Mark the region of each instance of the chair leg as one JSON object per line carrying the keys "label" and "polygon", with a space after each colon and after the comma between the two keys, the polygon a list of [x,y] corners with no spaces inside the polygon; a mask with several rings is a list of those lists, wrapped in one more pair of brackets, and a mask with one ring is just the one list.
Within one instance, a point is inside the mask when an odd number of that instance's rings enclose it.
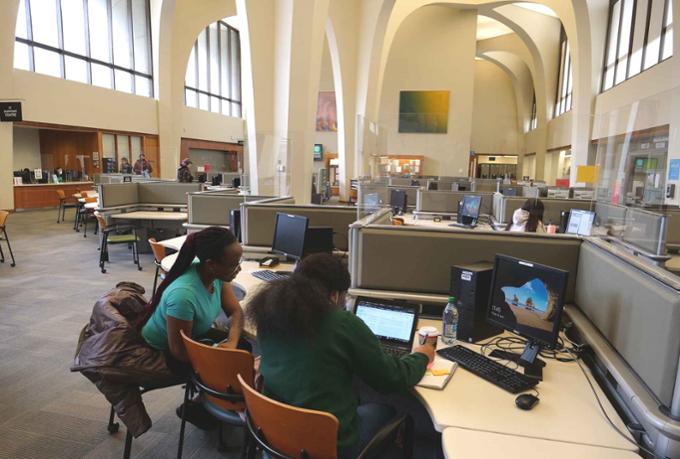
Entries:
{"label": "chair leg", "polygon": [[135,239],[133,243],[133,257],[134,261],[137,266],[139,271],[141,271],[142,267],[140,263],[138,247],[137,236],[136,230],[132,230],[135,237]]}
{"label": "chair leg", "polygon": [[242,450],[241,455],[241,459],[247,459],[251,445],[250,444],[250,437],[249,432],[247,426],[244,426],[244,436]]}
{"label": "chair leg", "polygon": [[60,222],[60,220],[62,213],[62,209],[63,203],[61,200],[58,207],[57,220],[57,224],[61,223]]}
{"label": "chair leg", "polygon": [[84,230],[83,237],[85,238],[87,235],[88,217],[87,213],[83,215]]}
{"label": "chair leg", "polygon": [[159,273],[160,265],[156,263],[156,267],[154,281],[152,292],[152,297],[155,293],[157,286],[157,282]]}
{"label": "chair leg", "polygon": [[14,256],[12,251],[9,239],[5,228],[3,228],[3,232],[5,240],[6,241],[10,256],[12,261],[10,265],[11,267],[15,267],[16,263],[15,262]]}
{"label": "chair leg", "polygon": [[182,404],[181,411],[181,423],[179,437],[178,450],[177,455],[177,459],[181,459],[183,450],[184,436],[186,422],[185,415],[185,410],[189,399],[189,395],[191,390],[191,384],[187,383],[186,385],[183,406]]}
{"label": "chair leg", "polygon": [[125,446],[124,450],[123,459],[130,459],[131,455],[131,449],[133,437],[130,431],[128,429],[126,436]]}
{"label": "chair leg", "polygon": [[115,422],[114,423],[115,416],[115,412],[112,404],[110,410],[109,420],[107,428],[108,432],[111,434],[118,432],[119,428],[119,423]]}
{"label": "chair leg", "polygon": [[2,245],[0,242],[0,263],[4,263],[5,262],[5,258],[4,253],[2,249]]}
{"label": "chair leg", "polygon": [[102,273],[106,273],[105,264],[106,260],[108,260],[108,233],[102,233],[102,241],[100,251],[100,268]]}

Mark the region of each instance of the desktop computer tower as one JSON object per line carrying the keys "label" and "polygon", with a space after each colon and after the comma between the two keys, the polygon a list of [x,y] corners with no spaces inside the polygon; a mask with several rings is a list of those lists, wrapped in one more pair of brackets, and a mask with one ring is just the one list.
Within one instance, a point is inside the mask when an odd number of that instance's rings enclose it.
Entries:
{"label": "desktop computer tower", "polygon": [[457,338],[468,342],[477,342],[501,333],[501,329],[488,323],[486,319],[494,265],[490,262],[480,262],[472,264],[451,266],[450,293],[458,299],[459,311]]}

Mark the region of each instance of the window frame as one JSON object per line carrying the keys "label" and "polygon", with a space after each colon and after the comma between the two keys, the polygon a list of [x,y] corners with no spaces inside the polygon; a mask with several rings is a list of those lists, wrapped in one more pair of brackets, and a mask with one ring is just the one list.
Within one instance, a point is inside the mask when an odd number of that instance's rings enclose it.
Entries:
{"label": "window frame", "polygon": [[[241,84],[239,83],[238,99],[234,98],[232,91],[233,84],[232,77],[232,63],[238,67],[238,77],[242,77],[240,52],[237,57],[232,54],[232,46],[235,36],[237,41],[237,48],[240,48],[240,31],[222,20],[218,20],[206,26],[199,34],[192,48],[195,58],[193,63],[194,69],[188,69],[185,73],[184,96],[185,106],[218,114],[225,116],[242,117],[243,108]],[[206,61],[207,90],[200,89],[200,74],[199,41],[202,37],[205,33]],[[211,46],[217,46],[217,59],[218,63],[217,74],[217,82],[213,82],[212,71]],[[195,87],[187,85],[186,74],[190,71],[194,73]],[[210,28],[216,24],[216,43],[211,43]],[[191,91],[197,100],[195,106],[189,105],[187,95]],[[200,95],[207,97],[207,108],[201,108]],[[217,111],[212,111],[213,97],[219,100],[219,106]],[[222,26],[226,31],[226,44],[222,38]],[[226,72],[227,89],[223,87],[223,76]],[[226,57],[226,62],[222,62],[223,50]],[[216,85],[217,93],[213,92],[213,85]],[[232,109],[237,106],[237,113]],[[228,96],[224,96],[225,92]]]}
{"label": "window frame", "polygon": [[573,82],[572,62],[568,38],[563,27],[561,27],[560,36],[560,56],[558,64],[558,77],[556,90],[555,103],[553,114],[554,119],[572,110],[573,106],[573,85],[571,92],[569,89]]}
{"label": "window frame", "polygon": [[[151,19],[150,0],[143,0],[146,11],[146,19],[148,55],[148,63],[149,73],[145,73],[135,69],[134,52],[135,42],[134,38],[135,32],[133,25],[132,0],[126,0],[127,5],[128,37],[130,41],[131,68],[124,67],[115,63],[113,52],[113,31],[112,0],[106,0],[108,36],[109,40],[109,51],[111,62],[106,62],[91,56],[90,30],[88,0],[82,0],[83,6],[83,23],[85,47],[85,55],[80,54],[64,49],[63,16],[62,1],[76,1],[74,0],[54,0],[57,10],[58,47],[53,46],[38,42],[33,39],[33,28],[31,0],[25,0],[27,38],[17,37],[15,33],[15,42],[21,43],[29,47],[29,71],[35,72],[35,47],[59,55],[60,65],[60,78],[70,81],[79,81],[66,78],[66,57],[77,59],[86,63],[86,72],[87,84],[92,85],[92,64],[107,67],[111,73],[111,89],[143,97],[154,98],[153,45]],[[131,92],[117,89],[115,77],[116,71],[125,72],[131,75]],[[149,82],[149,93],[142,95],[137,93],[137,87],[136,77],[146,78]]]}
{"label": "window frame", "polygon": [[[672,16],[670,22],[666,25],[666,18],[670,4],[672,8],[672,0],[647,0],[646,11],[639,10],[638,6],[639,0],[610,0],[609,4],[605,40],[605,47],[602,65],[600,88],[601,94],[650,69],[672,57],[674,50],[666,58],[662,58],[666,37],[668,30],[673,28]],[[645,69],[645,62],[648,50],[651,17],[655,2],[663,1],[658,55],[655,63]],[[627,53],[623,58],[627,59],[624,78],[620,81],[616,82],[620,48],[622,27],[624,19],[623,11],[626,1],[632,1],[632,11],[629,40]],[[644,23],[645,27],[643,33],[639,71],[631,76],[631,58],[634,52],[633,47],[635,40],[636,25],[638,14],[645,14]],[[609,40],[612,30],[613,8],[618,1],[620,11],[618,19],[615,48],[616,48],[614,63],[612,65],[612,85],[606,88],[607,58],[614,40]]]}
{"label": "window frame", "polygon": [[529,126],[529,131],[533,131],[533,130],[537,129],[538,125],[537,113],[536,96],[535,92],[534,91],[532,102],[532,108]]}

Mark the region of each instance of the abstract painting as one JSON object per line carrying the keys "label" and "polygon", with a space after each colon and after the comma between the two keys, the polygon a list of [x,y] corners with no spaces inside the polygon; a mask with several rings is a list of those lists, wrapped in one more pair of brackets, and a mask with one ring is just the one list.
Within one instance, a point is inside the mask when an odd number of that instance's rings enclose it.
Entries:
{"label": "abstract painting", "polygon": [[320,91],[319,93],[317,105],[316,126],[316,131],[320,131],[337,132],[337,122],[336,99],[334,91]]}
{"label": "abstract painting", "polygon": [[399,120],[399,133],[447,133],[449,102],[449,91],[400,91]]}

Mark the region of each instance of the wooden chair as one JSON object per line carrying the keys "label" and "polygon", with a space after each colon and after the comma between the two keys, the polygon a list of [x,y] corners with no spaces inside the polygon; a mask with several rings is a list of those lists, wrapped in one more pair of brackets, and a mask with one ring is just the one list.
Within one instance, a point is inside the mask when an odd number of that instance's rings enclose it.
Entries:
{"label": "wooden chair", "polygon": [[77,208],[77,203],[70,199],[66,197],[64,190],[60,189],[57,189],[56,192],[58,196],[59,200],[58,214],[57,223],[60,223],[64,221],[65,213],[66,208]]}
{"label": "wooden chair", "polygon": [[[203,407],[220,422],[219,437],[220,446],[224,446],[222,438],[222,424],[229,424],[245,428],[245,416],[241,414],[245,409],[245,403],[241,387],[242,383],[252,384],[254,376],[254,357],[248,352],[243,350],[214,347],[196,342],[180,331],[193,371],[185,392],[184,403],[182,407],[182,418],[177,458],[181,459],[182,453],[186,420],[184,416],[184,411],[192,391],[197,391]],[[244,428],[244,452],[247,445],[248,435]]]}
{"label": "wooden chair", "polygon": [[[258,392],[239,375],[239,380],[246,403],[246,426],[252,441],[247,442],[247,458],[255,457],[255,446],[263,450],[272,457],[283,459],[337,459],[337,437],[339,422],[335,416],[326,412],[295,407],[269,398]],[[356,459],[364,459],[375,456],[391,443],[397,431],[404,425],[404,435],[403,458],[411,458],[413,446],[413,425],[410,417],[406,415],[398,415],[376,434]]]}
{"label": "wooden chair", "polygon": [[[132,247],[133,261],[137,266],[138,270],[142,270],[139,259],[138,248],[137,244],[139,240],[134,227],[127,225],[108,226],[105,220],[98,212],[94,212],[101,234],[99,266],[102,273],[107,273],[104,265],[108,258],[108,248],[109,244],[126,244]],[[119,234],[124,231],[130,231],[130,233]]]}
{"label": "wooden chair", "polygon": [[158,278],[160,273],[162,279],[167,273],[161,268],[161,262],[166,255],[166,248],[162,245],[157,242],[154,237],[147,239],[150,245],[153,253],[154,259],[154,263],[156,267],[152,292],[152,296],[155,293],[157,285]]}
{"label": "wooden chair", "polygon": [[[9,215],[9,211],[0,210],[0,230],[3,236],[0,241],[4,239],[7,245],[8,250],[12,261],[10,265],[12,267],[16,267],[15,259],[13,254],[8,236],[6,230],[6,221]],[[2,250],[2,246],[0,243],[0,262],[4,263],[5,259],[4,254]]]}

